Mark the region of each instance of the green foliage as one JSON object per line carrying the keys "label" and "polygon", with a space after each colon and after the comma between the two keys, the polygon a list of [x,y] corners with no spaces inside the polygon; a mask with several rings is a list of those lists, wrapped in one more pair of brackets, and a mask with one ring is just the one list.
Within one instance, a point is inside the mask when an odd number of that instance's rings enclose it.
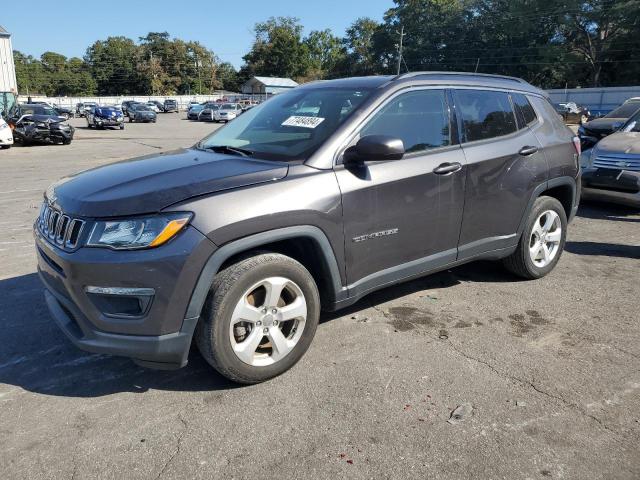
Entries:
{"label": "green foliage", "polygon": [[433,70],[474,71],[518,76],[544,88],[561,87],[638,84],[640,70],[640,0],[395,0],[381,23],[368,18],[357,18],[347,29],[342,39],[328,30],[312,31],[305,37],[299,19],[291,17],[273,17],[255,25],[253,44],[239,72],[200,43],[171,38],[168,32],[151,32],[135,41],[121,36],[97,41],[87,49],[84,59],[68,58],[54,52],[46,52],[39,59],[14,51],[19,91],[52,95],[186,94],[211,92],[220,89],[239,91],[243,82],[255,75],[293,78],[299,81],[359,75],[393,74],[397,72],[399,32],[404,27],[402,71]]}

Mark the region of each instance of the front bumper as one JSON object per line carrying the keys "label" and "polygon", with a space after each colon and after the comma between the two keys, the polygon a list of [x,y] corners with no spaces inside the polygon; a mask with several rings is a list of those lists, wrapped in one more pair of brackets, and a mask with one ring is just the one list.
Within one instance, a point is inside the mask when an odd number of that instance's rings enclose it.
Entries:
{"label": "front bumper", "polygon": [[95,117],[93,121],[94,125],[101,126],[119,126],[123,124],[124,123],[124,119],[123,117],[120,121],[114,118],[99,118]]}
{"label": "front bumper", "polygon": [[13,135],[10,129],[6,129],[7,131],[8,132],[4,132],[4,128],[0,133],[0,145],[13,145],[14,142]]}
{"label": "front bumper", "polygon": [[614,170],[598,168],[584,168],[582,175],[582,199],[602,201],[635,207],[640,207],[640,172],[636,172],[623,170]]}
{"label": "front bumper", "polygon": [[[139,364],[150,367],[168,369],[186,366],[192,337],[198,318],[185,318],[188,304],[203,265],[215,249],[214,244],[191,226],[172,241],[156,249],[129,251],[117,251],[99,248],[81,248],[73,252],[66,252],[45,240],[36,228],[34,232],[38,259],[38,272],[46,288],[45,296],[48,307],[57,324],[76,346],[86,351],[130,357]],[[153,288],[155,293],[148,309],[138,316],[129,316],[105,312],[86,290],[87,286],[137,288]]]}

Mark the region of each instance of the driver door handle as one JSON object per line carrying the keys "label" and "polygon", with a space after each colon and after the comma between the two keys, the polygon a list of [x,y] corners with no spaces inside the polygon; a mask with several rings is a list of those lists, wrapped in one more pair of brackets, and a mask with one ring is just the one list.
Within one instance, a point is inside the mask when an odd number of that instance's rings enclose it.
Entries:
{"label": "driver door handle", "polygon": [[518,153],[523,156],[528,156],[533,154],[537,152],[538,151],[538,147],[534,146],[523,146],[519,151]]}
{"label": "driver door handle", "polygon": [[455,162],[445,162],[440,165],[433,170],[434,174],[444,175],[452,173],[459,171],[462,167],[461,163]]}

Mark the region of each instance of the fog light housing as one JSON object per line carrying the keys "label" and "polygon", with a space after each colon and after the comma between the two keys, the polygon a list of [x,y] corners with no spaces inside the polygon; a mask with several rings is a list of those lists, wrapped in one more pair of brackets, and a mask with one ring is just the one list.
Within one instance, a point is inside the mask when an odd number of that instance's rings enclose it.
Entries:
{"label": "fog light housing", "polygon": [[104,315],[108,317],[121,318],[139,318],[144,316],[148,311],[152,303],[155,293],[153,288],[106,287],[87,286],[85,289],[86,294],[96,308]]}

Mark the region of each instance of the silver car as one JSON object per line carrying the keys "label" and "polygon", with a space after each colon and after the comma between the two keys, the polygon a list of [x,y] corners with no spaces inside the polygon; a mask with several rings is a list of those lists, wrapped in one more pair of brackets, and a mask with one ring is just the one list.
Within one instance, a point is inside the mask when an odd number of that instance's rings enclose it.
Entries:
{"label": "silver car", "polygon": [[640,111],[638,111],[616,132],[599,141],[591,150],[584,153],[582,157],[583,174],[582,179],[582,198],[609,201],[635,207],[640,207]]}
{"label": "silver car", "polygon": [[230,121],[234,119],[242,113],[242,109],[241,104],[229,103],[227,104],[223,104],[219,109],[214,112],[213,117],[214,122],[226,122]]}

